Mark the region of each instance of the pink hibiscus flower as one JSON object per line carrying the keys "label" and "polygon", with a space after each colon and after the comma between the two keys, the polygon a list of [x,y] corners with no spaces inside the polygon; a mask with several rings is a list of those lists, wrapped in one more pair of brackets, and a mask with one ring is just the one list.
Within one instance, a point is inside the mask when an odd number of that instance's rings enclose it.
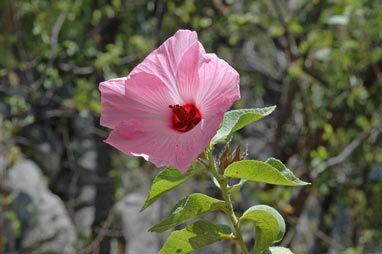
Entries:
{"label": "pink hibiscus flower", "polygon": [[114,79],[102,82],[99,87],[102,101],[101,125],[113,129],[105,142],[115,147],[130,156],[140,156],[153,163],[158,167],[167,166],[173,166],[182,172],[186,172],[191,165],[204,150],[216,133],[223,118],[224,112],[228,110],[234,101],[240,99],[239,82],[239,74],[223,60],[219,59],[215,54],[207,54],[198,39],[196,32],[185,30],[178,30],[176,34],[163,43],[160,47],[147,56],[127,77]]}

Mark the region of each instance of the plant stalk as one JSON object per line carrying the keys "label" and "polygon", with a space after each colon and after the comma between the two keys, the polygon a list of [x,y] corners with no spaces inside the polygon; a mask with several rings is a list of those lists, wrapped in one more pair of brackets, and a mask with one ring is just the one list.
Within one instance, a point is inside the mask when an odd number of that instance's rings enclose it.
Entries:
{"label": "plant stalk", "polygon": [[227,187],[228,179],[223,176],[219,174],[216,168],[215,161],[212,152],[212,148],[210,147],[209,146],[208,151],[209,167],[210,171],[219,183],[221,191],[222,191],[222,195],[227,206],[227,209],[225,209],[226,214],[228,215],[234,227],[236,236],[243,253],[243,254],[247,254],[249,253],[245,244],[240,230],[239,223],[239,222],[234,212],[229,192]]}

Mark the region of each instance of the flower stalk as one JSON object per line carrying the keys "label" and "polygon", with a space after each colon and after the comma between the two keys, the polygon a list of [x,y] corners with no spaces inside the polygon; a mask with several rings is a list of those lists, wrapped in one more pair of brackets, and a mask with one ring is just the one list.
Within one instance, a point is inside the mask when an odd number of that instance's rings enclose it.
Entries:
{"label": "flower stalk", "polygon": [[227,214],[231,221],[234,227],[237,242],[238,242],[242,250],[243,254],[247,254],[249,253],[243,239],[240,229],[239,225],[239,221],[236,216],[233,207],[230,195],[227,184],[228,184],[228,178],[224,176],[219,174],[218,172],[212,152],[212,148],[210,145],[207,149],[207,151],[209,162],[209,170],[213,175],[218,182],[219,183],[223,198],[227,206],[227,208],[225,211],[226,215]]}

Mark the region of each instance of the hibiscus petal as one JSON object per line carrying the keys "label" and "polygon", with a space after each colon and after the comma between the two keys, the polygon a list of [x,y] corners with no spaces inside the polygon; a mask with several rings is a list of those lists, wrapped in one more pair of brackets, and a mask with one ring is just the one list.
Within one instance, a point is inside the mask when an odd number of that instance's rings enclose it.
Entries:
{"label": "hibiscus petal", "polygon": [[[159,48],[155,50],[146,57],[143,62],[133,69],[133,70],[128,77],[132,77],[140,72],[144,72],[148,73],[153,74],[160,78],[168,88],[173,98],[180,98],[178,92],[176,84],[176,77],[179,63],[187,49],[197,40],[197,36],[196,32],[192,32],[188,30],[179,30],[171,37],[162,44]],[[201,46],[200,51],[205,52]],[[177,100],[176,104],[180,104],[181,102]]]}
{"label": "hibiscus petal", "polygon": [[165,122],[169,122],[171,118],[171,110],[169,109],[169,105],[173,105],[174,101],[171,96],[167,88],[159,78],[151,74],[145,73],[142,72],[129,79],[124,78],[109,80],[100,84],[102,106],[101,119],[101,125],[106,127],[113,128],[123,120],[135,118],[155,118]]}
{"label": "hibiscus petal", "polygon": [[133,119],[122,121],[110,134],[105,142],[120,150],[130,156],[140,156],[153,163],[158,167],[165,166],[174,166],[182,172],[186,172],[192,164],[203,151],[215,134],[223,117],[222,113],[221,115],[210,115],[207,120],[203,120],[204,122],[200,123],[191,130],[185,133],[180,133],[165,126],[161,121],[153,119]]}
{"label": "hibiscus petal", "polygon": [[223,114],[213,114],[215,115],[210,115],[205,119],[204,119],[197,125],[191,130],[185,133],[181,137],[180,141],[175,150],[176,157],[175,158],[175,162],[171,165],[175,165],[183,173],[187,171],[192,164],[204,150],[210,142],[217,130],[223,118]]}
{"label": "hibiscus petal", "polygon": [[135,118],[142,119],[157,119],[168,123],[169,127],[172,112],[168,105],[174,105],[174,100],[165,84],[156,76],[148,73],[141,72],[126,80],[125,91],[125,100],[126,106],[130,109],[129,116],[125,117],[125,119]]}
{"label": "hibiscus petal", "polygon": [[118,78],[102,82],[99,86],[99,90],[101,91],[101,115],[100,124],[105,127],[114,128],[127,114],[127,108],[123,107],[125,104],[125,84],[126,78]]}
{"label": "hibiscus petal", "polygon": [[183,99],[182,104],[195,103],[196,93],[197,95],[199,84],[199,75],[198,71],[199,67],[200,43],[197,41],[195,41],[184,54],[179,64],[177,75],[177,85],[180,97]]}
{"label": "hibiscus petal", "polygon": [[175,152],[176,143],[180,134],[177,132],[165,126],[162,121],[154,119],[131,119],[122,121],[110,134],[105,142],[115,147],[130,156],[140,156],[152,162],[158,167],[172,165],[175,160]]}
{"label": "hibiscus petal", "polygon": [[196,100],[196,105],[201,111],[202,115],[208,112],[213,113],[224,112],[229,109],[234,101],[240,99],[239,80],[239,74],[227,63],[223,60],[218,58],[215,54],[203,54],[204,60],[199,68],[199,72],[200,84],[198,94]]}

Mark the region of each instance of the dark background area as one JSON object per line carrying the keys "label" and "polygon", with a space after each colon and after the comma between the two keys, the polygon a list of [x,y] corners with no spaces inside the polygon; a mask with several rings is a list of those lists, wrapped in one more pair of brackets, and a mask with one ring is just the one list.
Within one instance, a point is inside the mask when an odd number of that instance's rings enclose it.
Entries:
{"label": "dark background area", "polygon": [[[378,0],[193,0],[189,1],[97,0],[1,0],[0,5],[0,253],[139,253],[138,238],[147,250],[143,253],[156,253],[167,236],[146,232],[144,223],[153,218],[153,224],[163,218],[176,199],[192,191],[219,195],[207,177],[202,177],[179,187],[179,191],[163,199],[145,215],[137,215],[158,169],[138,158],[129,158],[102,142],[109,131],[99,126],[100,104],[99,82],[115,77],[126,76],[150,52],[181,28],[196,31],[207,52],[213,52],[228,62],[240,73],[242,99],[234,104],[233,108],[250,108],[277,105],[276,111],[270,116],[239,131],[232,143],[248,146],[249,159],[264,160],[271,156],[280,159],[301,179],[312,182],[311,186],[300,188],[280,187],[258,184],[247,184],[234,198],[237,210],[242,212],[252,205],[260,203],[274,206],[287,221],[287,233],[281,244],[299,253],[382,253],[382,2]],[[230,253],[230,242],[223,242],[202,253]],[[253,243],[252,228],[243,228],[248,245]]]}

